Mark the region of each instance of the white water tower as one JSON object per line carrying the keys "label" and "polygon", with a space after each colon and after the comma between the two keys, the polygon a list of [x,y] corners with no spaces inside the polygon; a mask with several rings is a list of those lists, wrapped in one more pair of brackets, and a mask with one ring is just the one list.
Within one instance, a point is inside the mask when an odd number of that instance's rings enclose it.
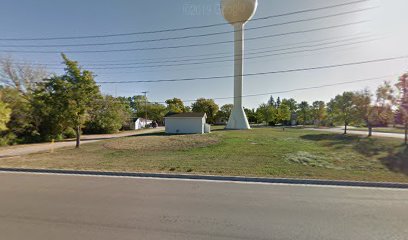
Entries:
{"label": "white water tower", "polygon": [[250,129],[250,126],[243,108],[242,100],[243,90],[243,80],[244,44],[244,24],[252,18],[256,11],[258,3],[257,0],[221,0],[221,10],[224,17],[234,28],[235,32],[235,51],[234,56],[235,60],[234,71],[234,106],[226,128],[239,130]]}

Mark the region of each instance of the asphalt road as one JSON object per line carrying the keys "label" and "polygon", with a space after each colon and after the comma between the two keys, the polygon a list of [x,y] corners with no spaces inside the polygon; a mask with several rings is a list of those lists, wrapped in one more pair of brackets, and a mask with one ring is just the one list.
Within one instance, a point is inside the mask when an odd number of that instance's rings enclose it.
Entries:
{"label": "asphalt road", "polygon": [[[8,147],[4,147],[0,148],[0,158],[19,156],[24,155],[42,152],[49,152],[55,149],[67,147],[75,147],[76,143],[75,140],[70,140],[52,143],[27,144],[19,145]],[[84,144],[91,143],[103,140],[123,137],[134,136],[142,134],[164,131],[163,127],[153,129],[149,129],[133,131],[127,131],[119,133],[113,134],[84,135],[81,136],[81,145]]]}
{"label": "asphalt road", "polygon": [[0,173],[0,240],[28,239],[32,240],[55,239],[64,240],[87,239],[108,240],[115,239],[194,239],[287,239],[308,240],[329,239],[389,240],[408,239],[408,191],[404,190],[282,185],[172,180],[139,179],[135,178],[41,175],[9,173]]}

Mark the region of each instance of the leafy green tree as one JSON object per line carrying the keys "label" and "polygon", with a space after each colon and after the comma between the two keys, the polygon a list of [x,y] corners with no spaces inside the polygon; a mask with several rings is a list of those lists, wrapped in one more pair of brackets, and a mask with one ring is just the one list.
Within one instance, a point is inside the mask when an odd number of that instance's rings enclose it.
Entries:
{"label": "leafy green tree", "polygon": [[86,120],[89,111],[93,100],[100,97],[99,87],[96,84],[92,72],[86,70],[82,70],[78,65],[78,63],[69,59],[63,53],[62,55],[63,59],[66,66],[65,70],[66,72],[64,76],[63,75],[63,80],[67,82],[69,87],[67,90],[67,94],[66,96],[68,99],[67,113],[69,121],[76,133],[76,148],[79,148],[80,142],[81,129]]}
{"label": "leafy green tree", "polygon": [[291,112],[289,106],[288,106],[284,104],[280,104],[278,108],[276,110],[276,121],[279,123],[285,124],[286,123],[291,119]]}
{"label": "leafy green tree", "polygon": [[305,101],[302,101],[298,106],[298,110],[297,114],[298,116],[298,120],[301,124],[305,125],[310,121],[311,111],[310,111],[311,109],[309,103]]}
{"label": "leafy green tree", "polygon": [[291,117],[290,121],[292,122],[296,122],[297,120],[297,114],[296,114],[298,110],[298,104],[296,100],[292,98],[288,99],[282,99],[282,103],[280,103],[289,107],[291,113]]}
{"label": "leafy green tree", "polygon": [[69,127],[73,127],[68,119],[73,117],[69,113],[69,107],[70,103],[69,92],[72,85],[59,76],[53,76],[38,86],[34,92],[31,104],[33,108],[33,114],[41,140],[49,140],[62,138],[62,132]]}
{"label": "leafy green tree", "polygon": [[405,144],[408,145],[408,73],[405,73],[400,77],[398,82],[396,86],[400,92],[400,96],[397,102],[398,104],[399,113],[399,117],[404,125],[405,129]]}
{"label": "leafy green tree", "polygon": [[213,99],[198,98],[196,102],[192,104],[192,111],[195,112],[202,112],[207,114],[207,121],[210,123],[215,123],[215,118],[218,111],[219,110],[219,106],[215,103]]}
{"label": "leafy green tree", "polygon": [[105,96],[100,99],[96,99],[92,104],[92,108],[88,111],[89,117],[85,125],[84,132],[89,133],[98,133],[96,134],[105,133],[113,133],[117,132],[127,123],[130,118],[131,114],[130,110],[125,103],[111,96]]}
{"label": "leafy green tree", "polygon": [[[146,107],[144,107],[139,111],[137,113],[137,117],[141,118],[145,118],[146,114],[148,117],[148,119],[153,120],[159,123],[163,123],[164,121],[164,117],[167,112],[167,107],[161,104],[157,103],[151,103],[149,102]],[[146,108],[147,106],[147,115],[146,112]]]}
{"label": "leafy green tree", "polygon": [[8,106],[7,104],[0,100],[0,131],[8,130],[6,125],[9,121],[10,120],[11,110]]}
{"label": "leafy green tree", "polygon": [[372,96],[371,92],[367,89],[364,90],[359,92],[354,93],[354,98],[353,100],[356,107],[357,116],[362,120],[363,120],[366,125],[368,129],[368,136],[370,137],[372,136],[372,132],[373,126],[376,122],[378,122],[377,108],[376,107],[372,105]]}
{"label": "leafy green tree", "polygon": [[394,117],[393,107],[395,106],[397,98],[396,97],[396,92],[392,85],[388,82],[387,81],[380,85],[377,90],[376,93],[377,100],[376,98],[377,111],[378,119],[383,126],[387,126],[395,120]]}
{"label": "leafy green tree", "polygon": [[231,114],[233,108],[233,104],[224,104],[217,113],[216,115],[216,119],[223,122],[227,122],[228,121]]}
{"label": "leafy green tree", "polygon": [[280,104],[283,104],[289,107],[290,111],[293,113],[297,111],[298,109],[298,104],[296,100],[292,98],[288,99],[282,99],[282,103]]}
{"label": "leafy green tree", "polygon": [[41,105],[42,104],[45,108],[41,114],[44,116],[46,122],[48,121],[52,127],[50,133],[50,134],[54,135],[68,127],[74,129],[76,136],[76,148],[80,148],[80,139],[82,127],[89,117],[89,111],[91,111],[93,100],[102,98],[99,89],[94,80],[93,75],[90,71],[84,70],[79,67],[77,62],[72,61],[62,54],[62,57],[66,66],[64,75],[51,77],[43,83],[42,88],[37,90],[35,94],[37,104]]}
{"label": "leafy green tree", "polygon": [[257,117],[256,110],[254,109],[250,109],[244,108],[244,110],[248,119],[249,123],[258,123],[258,119]]}
{"label": "leafy green tree", "polygon": [[261,104],[258,108],[256,112],[258,116],[258,120],[265,122],[266,125],[272,124],[273,125],[276,120],[276,108],[273,106],[269,105],[269,103],[267,104]]}
{"label": "leafy green tree", "polygon": [[347,127],[351,124],[358,122],[359,118],[358,117],[358,110],[353,100],[354,100],[354,93],[352,92],[345,92],[341,95],[338,95],[328,103],[328,112],[332,117],[335,122],[343,123],[344,127],[344,134],[347,134]]}
{"label": "leafy green tree", "polygon": [[186,109],[182,100],[178,98],[172,98],[174,99],[170,99],[166,100],[167,108],[168,112],[177,113],[187,112],[186,111]]}
{"label": "leafy green tree", "polygon": [[312,103],[311,109],[311,113],[314,121],[317,126],[320,126],[321,122],[326,118],[326,106],[325,102],[321,101],[316,101]]}
{"label": "leafy green tree", "polygon": [[0,90],[0,100],[7,104],[9,109],[11,109],[10,121],[6,124],[8,129],[5,134],[10,138],[9,144],[20,143],[28,143],[38,141],[39,136],[34,119],[33,112],[33,108],[31,104],[31,94],[23,95],[20,91],[15,88],[10,87],[6,87]]}
{"label": "leafy green tree", "polygon": [[132,97],[119,97],[118,99],[123,102],[127,102],[131,109],[134,114],[135,114],[139,111],[144,111],[146,101],[147,103],[149,102],[147,98],[143,95],[136,95]]}

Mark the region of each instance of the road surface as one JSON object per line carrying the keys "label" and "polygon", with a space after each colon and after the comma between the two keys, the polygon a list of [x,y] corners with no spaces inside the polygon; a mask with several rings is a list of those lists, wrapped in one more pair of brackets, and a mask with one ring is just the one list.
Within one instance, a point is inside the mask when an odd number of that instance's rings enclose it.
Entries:
{"label": "road surface", "polygon": [[[11,157],[29,154],[43,152],[51,151],[52,149],[56,149],[66,147],[75,147],[75,140],[69,140],[67,141],[57,142],[52,144],[50,143],[30,144],[11,146],[13,147],[6,147],[0,148],[0,158]],[[134,131],[128,131],[115,134],[88,135],[81,136],[81,144],[85,144],[99,141],[109,139],[123,137],[138,135],[143,134],[163,131],[165,128],[158,128],[154,129],[150,129]]]}
{"label": "road surface", "polygon": [[8,173],[0,173],[0,238],[10,240],[24,239],[37,240],[49,239],[70,240],[85,239],[89,240],[136,239],[158,240],[169,239],[213,239],[217,240],[236,239],[260,239],[333,240],[342,239],[375,240],[379,239],[390,240],[408,239],[408,190],[359,188],[258,184],[198,181],[144,179],[133,178],[55,175],[43,175]]}
{"label": "road surface", "polygon": [[[394,133],[387,133],[377,132],[373,132],[372,135],[378,137],[382,137],[395,138],[404,139],[405,137],[405,135],[404,134]],[[344,133],[344,128],[331,128],[327,129],[311,129],[317,131],[329,132],[340,133]],[[367,136],[368,134],[368,130],[366,131],[356,131],[351,129],[347,131],[348,134],[359,135]]]}

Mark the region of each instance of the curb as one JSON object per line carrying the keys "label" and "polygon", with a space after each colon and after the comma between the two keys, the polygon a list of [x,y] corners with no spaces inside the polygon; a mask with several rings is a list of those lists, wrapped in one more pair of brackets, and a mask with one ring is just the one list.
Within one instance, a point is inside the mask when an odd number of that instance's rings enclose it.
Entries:
{"label": "curb", "polygon": [[37,173],[60,174],[72,175],[95,176],[110,176],[123,177],[146,178],[178,179],[189,180],[200,180],[223,181],[237,182],[258,183],[272,183],[281,184],[304,185],[336,186],[355,187],[389,188],[400,189],[408,189],[408,183],[382,182],[347,181],[329,180],[305,179],[275,178],[246,177],[232,176],[197,175],[177,174],[153,173],[122,172],[112,172],[72,170],[35,169],[7,168],[0,168],[0,172],[29,173]]}

